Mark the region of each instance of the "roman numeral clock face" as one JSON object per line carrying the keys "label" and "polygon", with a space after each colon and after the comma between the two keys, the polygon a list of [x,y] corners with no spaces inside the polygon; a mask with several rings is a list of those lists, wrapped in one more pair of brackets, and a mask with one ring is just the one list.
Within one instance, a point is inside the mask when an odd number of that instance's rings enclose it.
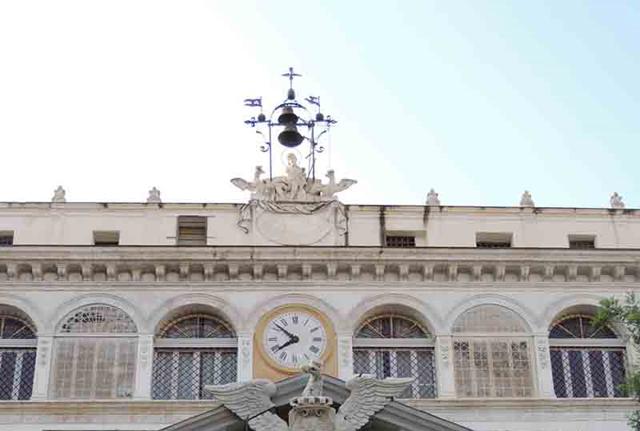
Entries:
{"label": "roman numeral clock face", "polygon": [[324,326],[317,318],[307,312],[285,312],[277,315],[268,322],[264,332],[262,341],[264,350],[276,363],[283,367],[295,369],[308,362],[312,359],[320,358],[326,350],[327,342],[327,336]]}

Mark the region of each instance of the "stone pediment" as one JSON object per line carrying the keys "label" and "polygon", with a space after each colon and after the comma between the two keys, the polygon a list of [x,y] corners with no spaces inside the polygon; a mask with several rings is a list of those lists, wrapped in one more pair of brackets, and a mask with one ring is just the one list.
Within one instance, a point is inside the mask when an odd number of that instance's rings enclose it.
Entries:
{"label": "stone pediment", "polygon": [[[406,405],[399,401],[392,401],[372,418],[363,430],[380,431],[470,431],[470,429]],[[216,403],[217,407],[209,411],[162,429],[161,431],[242,431],[246,429],[243,421],[226,408]],[[272,400],[276,407],[278,414],[287,415],[289,408],[289,401],[300,394],[307,383],[308,377],[304,375],[298,375],[276,383],[277,390]],[[335,403],[342,404],[349,397],[350,393],[342,380],[326,375],[322,377],[324,382],[324,395],[333,399]]]}

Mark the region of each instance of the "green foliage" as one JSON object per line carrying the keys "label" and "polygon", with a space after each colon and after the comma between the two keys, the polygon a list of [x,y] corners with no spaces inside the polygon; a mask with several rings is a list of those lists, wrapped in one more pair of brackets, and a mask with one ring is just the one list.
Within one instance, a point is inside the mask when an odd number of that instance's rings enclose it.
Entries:
{"label": "green foliage", "polygon": [[[605,299],[600,302],[600,306],[593,322],[594,326],[601,326],[615,323],[623,325],[631,336],[635,345],[640,345],[640,303],[637,297],[632,293],[628,293],[623,303],[616,298],[611,298]],[[626,382],[622,387],[625,392],[640,402],[640,370],[629,370]],[[628,424],[633,431],[640,431],[640,410],[637,410],[628,416]]]}

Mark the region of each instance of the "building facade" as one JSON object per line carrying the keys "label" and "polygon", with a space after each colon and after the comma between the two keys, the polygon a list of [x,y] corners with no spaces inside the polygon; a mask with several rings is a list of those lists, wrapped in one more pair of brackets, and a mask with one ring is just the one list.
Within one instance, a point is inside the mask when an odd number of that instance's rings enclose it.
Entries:
{"label": "building facade", "polygon": [[67,203],[60,194],[52,203],[0,203],[0,419],[0,431],[75,430],[158,430],[211,409],[216,405],[203,386],[264,377],[277,381],[293,377],[300,362],[320,357],[328,375],[345,381],[356,372],[384,377],[416,377],[400,402],[476,430],[567,431],[626,430],[626,416],[636,405],[618,386],[639,359],[622,327],[595,329],[589,324],[599,300],[637,290],[640,282],[640,211],[627,209],[443,206],[433,199],[425,206],[345,205],[335,198],[278,200],[278,191],[259,191],[254,184],[248,204],[185,204],[160,202],[156,193],[147,203]]}

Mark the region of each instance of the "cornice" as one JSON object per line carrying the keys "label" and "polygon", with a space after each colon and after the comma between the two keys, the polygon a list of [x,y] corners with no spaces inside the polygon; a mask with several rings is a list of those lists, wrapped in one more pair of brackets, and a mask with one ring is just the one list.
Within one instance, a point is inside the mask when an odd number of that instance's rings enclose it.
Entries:
{"label": "cornice", "polygon": [[514,248],[510,249],[446,248],[419,248],[401,249],[370,247],[288,247],[224,246],[210,247],[136,246],[106,247],[80,246],[14,246],[0,249],[0,282],[22,283],[139,282],[143,283],[281,281],[347,281],[371,283],[388,282],[421,283],[425,282],[458,283],[533,282],[550,283],[635,283],[640,281],[640,250],[600,249],[594,250],[546,249]]}

